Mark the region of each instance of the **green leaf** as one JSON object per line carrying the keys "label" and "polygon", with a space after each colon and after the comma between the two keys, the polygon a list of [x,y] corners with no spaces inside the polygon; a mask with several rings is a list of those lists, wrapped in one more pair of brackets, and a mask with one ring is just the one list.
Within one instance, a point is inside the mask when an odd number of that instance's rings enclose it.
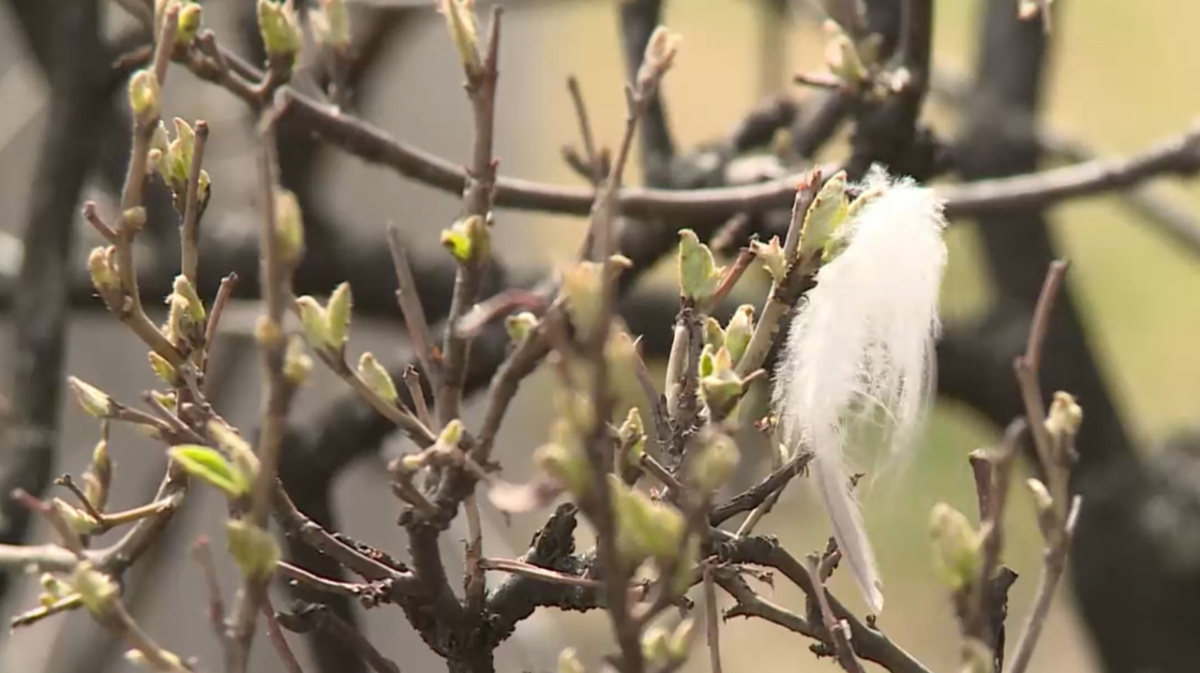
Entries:
{"label": "green leaf", "polygon": [[170,448],[169,456],[190,474],[203,480],[224,492],[230,497],[237,498],[246,495],[250,489],[250,485],[218,451],[210,447],[199,445],[181,445]]}

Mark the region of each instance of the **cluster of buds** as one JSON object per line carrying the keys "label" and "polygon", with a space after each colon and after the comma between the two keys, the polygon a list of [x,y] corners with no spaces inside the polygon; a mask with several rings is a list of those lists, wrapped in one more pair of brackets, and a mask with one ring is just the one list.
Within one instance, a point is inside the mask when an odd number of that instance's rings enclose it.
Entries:
{"label": "cluster of buds", "polygon": [[303,45],[303,35],[298,16],[292,0],[258,0],[256,9],[260,33],[269,62],[274,70],[290,73],[295,65],[296,59]]}
{"label": "cluster of buds", "polygon": [[[172,191],[174,205],[178,211],[183,212],[192,167],[196,138],[195,129],[185,121],[179,118],[173,118],[174,138],[171,138],[165,125],[160,120],[154,130],[147,159],[147,170],[159,173],[165,183]],[[206,170],[201,169],[197,181],[198,208],[202,212],[207,204],[211,191],[211,180]]]}
{"label": "cluster of buds", "polygon": [[489,227],[484,217],[477,215],[472,215],[456,220],[449,228],[442,231],[440,238],[441,243],[450,253],[459,264],[470,265],[482,263],[490,253],[491,241]]}
{"label": "cluster of buds", "polygon": [[677,666],[687,659],[689,653],[694,631],[694,621],[688,618],[683,620],[671,630],[658,626],[647,629],[642,638],[642,649],[643,655],[649,666],[657,670],[666,670]]}
{"label": "cluster of buds", "polygon": [[349,13],[345,0],[320,0],[317,7],[309,10],[309,18],[313,31],[313,35],[318,44],[343,57],[347,54],[350,46],[351,38]]}
{"label": "cluster of buds", "polygon": [[745,354],[754,331],[754,306],[742,305],[737,309],[724,329],[715,318],[709,317],[705,324],[704,337],[705,343],[699,364],[700,390],[709,410],[726,412],[744,393],[748,379],[738,374],[737,365]]}
{"label": "cluster of buds", "polygon": [[164,20],[170,11],[178,11],[178,19],[175,37],[175,46],[185,46],[190,44],[199,32],[202,22],[202,6],[194,0],[156,0],[155,5],[154,25],[155,35],[160,35]]}
{"label": "cluster of buds", "polygon": [[311,296],[300,296],[296,301],[309,345],[317,352],[336,362],[342,361],[348,336],[351,318],[352,304],[352,296],[349,284],[343,281],[332,293],[327,305],[323,306]]}

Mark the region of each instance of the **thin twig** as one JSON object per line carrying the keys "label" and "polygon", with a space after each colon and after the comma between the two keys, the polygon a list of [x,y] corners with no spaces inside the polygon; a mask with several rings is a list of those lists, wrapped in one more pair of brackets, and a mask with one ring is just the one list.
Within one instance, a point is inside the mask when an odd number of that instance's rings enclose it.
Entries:
{"label": "thin twig", "polygon": [[191,283],[193,287],[198,287],[197,273],[199,258],[198,225],[201,209],[199,185],[205,150],[209,134],[209,126],[206,120],[197,120],[194,129],[194,144],[191,164],[189,170],[180,235],[182,273]]}
{"label": "thin twig", "polygon": [[267,627],[268,636],[281,660],[285,671],[289,673],[304,673],[304,672],[280,628],[274,608],[269,597],[266,597],[262,604],[262,611]]}
{"label": "thin twig", "polygon": [[207,321],[205,331],[204,356],[201,371],[206,372],[220,324],[220,320],[236,286],[239,278],[236,272],[232,272],[222,279]]}
{"label": "thin twig", "polygon": [[[492,9],[482,64],[478,69],[466,68],[466,90],[472,107],[474,119],[474,138],[473,159],[463,195],[467,216],[481,218],[486,226],[492,209],[496,174],[496,163],[493,157],[496,94],[499,71],[499,46],[502,10],[497,4]],[[443,344],[443,378],[435,393],[437,415],[442,426],[459,417],[470,346],[470,341],[453,328],[472,308],[477,300],[487,259],[486,251],[474,250],[469,259],[460,263],[454,287]]]}
{"label": "thin twig", "polygon": [[517,560],[494,558],[485,558],[480,560],[480,566],[486,570],[501,571],[524,576],[555,584],[560,584],[591,589],[599,589],[603,588],[604,583],[598,580],[568,575],[561,572],[537,566]]}
{"label": "thin twig", "polygon": [[720,643],[720,622],[718,614],[717,598],[716,594],[712,568],[710,564],[704,563],[703,568],[703,580],[706,626],[706,636],[710,657],[710,673],[722,673],[723,669],[721,664]]}
{"label": "thin twig", "polygon": [[201,536],[192,547],[193,556],[201,567],[208,598],[208,615],[210,624],[226,651],[230,644],[225,627],[225,608],[218,576],[211,550],[210,542],[206,536]]}
{"label": "thin twig", "polygon": [[[442,384],[442,374],[440,362],[435,351],[434,341],[426,319],[416,283],[403,243],[400,228],[389,224],[387,231],[387,238],[398,282],[396,297],[410,337],[412,349],[420,362],[421,370],[432,390],[438,390]],[[420,397],[420,404],[424,406],[424,394],[413,394],[414,405]],[[428,413],[418,415],[423,418],[428,418]],[[423,420],[429,426],[434,427],[428,420]]]}
{"label": "thin twig", "polygon": [[833,615],[824,582],[818,569],[818,561],[810,557],[808,564],[809,575],[816,580],[815,588],[816,600],[825,629],[832,643],[836,658],[840,666],[848,673],[863,673],[862,665],[858,660],[849,639],[848,628]]}
{"label": "thin twig", "polygon": [[581,140],[584,148],[586,163],[593,185],[599,187],[605,180],[605,170],[594,142],[594,137],[587,109],[578,80],[575,75],[568,76],[567,84],[579,126]]}
{"label": "thin twig", "polygon": [[[283,332],[283,322],[289,294],[287,266],[282,257],[277,230],[275,206],[275,116],[267,114],[260,125],[258,166],[262,207],[261,243],[263,260],[261,287],[264,306],[257,333],[263,355],[265,379],[261,408],[262,420],[257,454],[260,464],[251,494],[251,506],[247,517],[250,525],[266,531],[277,474],[289,398],[289,388],[284,371],[286,341]],[[260,606],[265,601],[270,576],[254,576],[246,573],[231,633],[234,644],[231,673],[245,673]]]}
{"label": "thin twig", "polygon": [[1051,465],[1051,439],[1045,426],[1045,403],[1039,379],[1041,368],[1041,351],[1050,322],[1053,309],[1069,264],[1063,260],[1057,260],[1051,264],[1035,309],[1025,352],[1015,360],[1014,365],[1030,430],[1033,435],[1039,458],[1043,465]]}
{"label": "thin twig", "polygon": [[1066,559],[1079,514],[1081,499],[1078,495],[1072,500],[1063,531],[1056,543],[1046,552],[1043,571],[1035,596],[1033,607],[1020,636],[1009,668],[1007,673],[1025,673],[1041,634],[1059,582],[1066,569]]}

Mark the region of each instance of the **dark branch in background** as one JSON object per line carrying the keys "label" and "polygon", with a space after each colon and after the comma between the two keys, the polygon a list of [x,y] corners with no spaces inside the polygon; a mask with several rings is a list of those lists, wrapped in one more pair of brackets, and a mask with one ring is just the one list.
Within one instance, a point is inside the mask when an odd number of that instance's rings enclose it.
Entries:
{"label": "dark branch in background", "polygon": [[[49,484],[58,440],[68,302],[69,264],[81,191],[97,148],[96,120],[92,107],[101,81],[100,0],[82,0],[44,11],[56,23],[48,44],[52,76],[46,137],[39,152],[24,240],[24,252],[13,320],[15,332],[14,381],[11,393],[12,415],[5,427],[4,449],[0,454],[0,543],[22,543],[29,523],[29,512],[8,497],[17,487],[39,496]],[[0,599],[4,594],[11,577],[0,575]],[[29,0],[25,5],[52,4],[37,0]]]}
{"label": "dark branch in background", "polygon": [[[952,331],[941,345],[942,387],[962,392],[962,400],[983,412],[1000,427],[1024,411],[1011,369],[1012,360],[1023,351],[1033,310],[1042,287],[1044,271],[1056,257],[1056,245],[1041,209],[1016,207],[977,218],[989,272],[998,297],[994,311],[978,325]],[[976,78],[979,97],[972,102],[955,150],[956,163],[963,180],[981,180],[1031,172],[1037,168],[1038,148],[1031,142],[1015,143],[1000,131],[1003,110],[1018,109],[1031,117],[1038,107],[1048,44],[1040,23],[1019,21],[1005,0],[991,0],[980,17],[981,47]],[[1132,445],[1096,363],[1068,282],[1049,326],[1044,350],[1043,391],[1066,390],[1077,396],[1088,407],[1088,422],[1081,430],[1078,444],[1088,450],[1075,474],[1083,476],[1098,457],[1126,453]]]}
{"label": "dark branch in background", "polygon": [[846,165],[849,176],[858,180],[875,161],[885,164],[893,174],[909,175],[924,180],[936,173],[936,147],[931,133],[919,127],[918,121],[929,82],[934,5],[933,0],[866,0],[867,32],[881,35],[883,39],[880,54],[891,59],[889,67],[903,67],[907,72],[909,80],[899,92],[889,94],[880,102],[866,100],[856,103],[854,133],[851,139],[851,156]]}
{"label": "dark branch in background", "polygon": [[[1148,184],[1117,193],[1119,200],[1130,212],[1146,220],[1171,240],[1183,246],[1193,253],[1200,253],[1200,223],[1187,206],[1164,190]],[[1004,126],[1003,133],[1015,142],[1024,143],[1033,140],[1047,158],[1054,158],[1076,163],[1092,161],[1100,155],[1084,139],[1073,136],[1064,130],[1038,126],[1029,113],[1018,110],[1005,110],[997,115]],[[980,96],[973,90],[971,84],[956,74],[939,68],[934,73],[931,88],[931,98],[963,109]],[[998,104],[994,101],[980,101],[980,104]]]}

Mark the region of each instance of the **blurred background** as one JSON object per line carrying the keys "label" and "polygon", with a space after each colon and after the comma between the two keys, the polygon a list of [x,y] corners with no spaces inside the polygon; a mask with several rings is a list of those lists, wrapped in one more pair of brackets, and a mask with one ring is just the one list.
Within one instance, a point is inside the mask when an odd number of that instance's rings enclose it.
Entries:
{"label": "blurred background", "polygon": [[[1051,211],[1052,225],[1071,264],[1072,292],[1110,393],[1137,445],[1150,448],[1200,417],[1200,360],[1194,339],[1200,324],[1200,266],[1195,255],[1108,196],[1072,202]],[[1042,120],[1108,154],[1130,153],[1186,128],[1200,108],[1200,88],[1191,85],[1200,53],[1193,28],[1200,23],[1200,5],[1180,0],[1152,3],[1063,1],[1056,17]],[[577,142],[577,127],[565,84],[568,75],[579,77],[599,143],[614,146],[623,127],[623,66],[616,3],[604,0],[511,1],[506,4],[497,125],[500,174],[559,184],[583,184],[561,159],[560,147]],[[866,512],[890,594],[880,624],[893,639],[936,670],[955,670],[959,657],[957,630],[947,593],[934,574],[928,538],[928,512],[940,500],[974,513],[974,494],[966,454],[997,441],[997,428],[964,405],[944,401],[936,409],[928,440],[896,479],[866,496]],[[822,34],[808,11],[787,20],[758,0],[677,0],[666,4],[665,23],[685,38],[663,94],[677,142],[684,149],[724,135],[754,104],[779,93],[804,94],[790,83],[793,72],[822,70]],[[401,139],[454,161],[468,161],[470,113],[441,17],[423,6],[401,20],[361,88],[359,113]],[[0,228],[5,303],[18,291],[19,236],[37,189],[34,167],[47,131],[46,104],[51,85],[27,38],[38,1],[0,4]],[[385,224],[398,223],[417,255],[439,256],[438,233],[457,214],[458,200],[327,149],[312,180],[325,217],[337,225],[333,243],[351,251],[382,247]],[[130,579],[130,609],[160,642],[179,654],[217,663],[220,649],[207,624],[200,572],[187,550],[201,533],[220,541],[224,504],[211,492],[195,489],[170,534]],[[208,120],[212,133],[206,165],[215,185],[204,228],[231,240],[257,237],[254,152],[248,116],[239,100],[175,67],[168,81],[164,115]],[[0,672],[132,671],[113,642],[80,614],[56,617],[0,638]],[[140,347],[95,303],[71,314],[66,370],[130,402],[154,383]],[[406,545],[394,521],[400,507],[387,489],[384,461],[404,446],[394,441],[382,457],[355,461],[334,483],[334,505],[345,532],[401,555]],[[611,645],[606,617],[542,611],[499,650],[499,670],[551,670],[562,646],[575,645],[592,665]],[[496,250],[515,276],[531,276],[573,256],[585,228],[581,219],[502,211],[497,216]],[[805,671],[834,671],[837,665],[809,653],[810,642],[761,621],[732,620],[722,630],[726,671],[753,671],[766,663]],[[257,415],[258,361],[244,342],[256,308],[249,303],[232,309],[221,357],[220,409],[248,429]],[[944,302],[947,323],[983,315],[993,298],[973,227],[954,226]],[[529,473],[528,456],[547,434],[550,379],[540,374],[525,383],[499,442],[506,478],[516,481]],[[982,0],[936,2],[935,69],[950,79],[970,77],[979,47]],[[1065,584],[1031,670],[1082,673],[1099,670]],[[1035,585],[1042,547],[1024,491],[1014,492],[1007,562],[1022,576],[1010,592],[1010,627],[1024,620]],[[797,554],[824,547],[828,520],[800,479],[759,531],[776,535]],[[162,475],[162,452],[129,433],[114,433],[117,505],[143,503]],[[370,638],[407,673],[442,670],[397,609],[385,606],[365,613]],[[95,423],[67,403],[54,473],[82,471],[97,437]],[[489,511],[485,543],[490,555],[520,555],[542,515],[505,519]],[[398,358],[404,351],[404,328],[382,317],[356,321],[352,347]],[[246,0],[205,1],[205,22],[225,44],[241,49]],[[320,371],[293,411],[302,418],[340,392],[336,378]],[[36,603],[36,575],[18,580],[0,605],[4,619]],[[960,116],[933,96],[924,118],[951,135]],[[120,36],[132,23],[116,5],[104,7],[106,35]],[[1165,192],[1200,212],[1200,188],[1167,182]],[[110,212],[114,199],[97,173],[84,193]],[[253,671],[281,671],[274,653],[259,639]],[[799,611],[803,594],[778,581],[771,599]],[[79,273],[94,236],[80,221],[75,253]],[[833,586],[853,607],[863,608],[846,577],[835,576]],[[442,537],[448,559],[460,558],[463,530]],[[675,272],[669,263],[645,282],[670,287]],[[13,362],[0,351],[1,380],[9,380]],[[835,141],[820,156],[843,157],[845,145]],[[0,342],[10,343],[11,322],[0,321]],[[221,566],[226,588],[234,587],[235,573]],[[482,410],[471,404],[468,423],[477,423]],[[751,279],[744,289],[761,291],[761,280]],[[700,654],[689,670],[708,666]],[[747,469],[745,484],[762,473]]]}

